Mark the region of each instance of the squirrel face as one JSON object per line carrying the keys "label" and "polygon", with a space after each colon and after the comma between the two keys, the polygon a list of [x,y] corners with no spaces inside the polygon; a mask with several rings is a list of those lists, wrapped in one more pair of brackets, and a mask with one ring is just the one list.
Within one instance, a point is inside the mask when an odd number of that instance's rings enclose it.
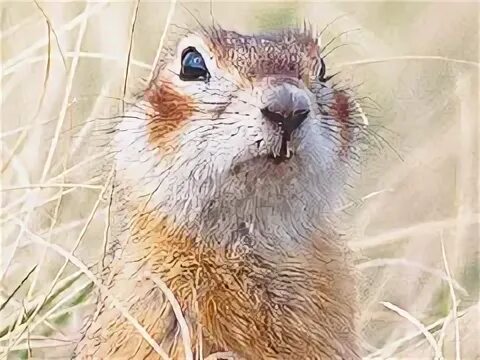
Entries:
{"label": "squirrel face", "polygon": [[192,214],[193,201],[200,210],[214,197],[226,199],[225,192],[232,192],[235,199],[261,196],[275,200],[299,198],[315,203],[319,208],[340,198],[345,181],[345,173],[351,164],[358,136],[363,126],[355,109],[355,104],[349,91],[336,88],[325,75],[325,64],[321,56],[321,50],[313,36],[307,32],[290,30],[267,36],[247,36],[216,28],[197,35],[188,35],[179,42],[175,51],[166,56],[155,78],[136,107],[129,112],[118,129],[117,142],[119,164],[136,187],[141,184],[149,191],[156,189],[154,204],[168,212]]}

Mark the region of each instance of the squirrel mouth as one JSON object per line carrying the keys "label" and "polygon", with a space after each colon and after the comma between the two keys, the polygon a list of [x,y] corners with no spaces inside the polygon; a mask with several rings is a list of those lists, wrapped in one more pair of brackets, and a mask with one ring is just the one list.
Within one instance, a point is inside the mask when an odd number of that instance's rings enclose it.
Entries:
{"label": "squirrel mouth", "polygon": [[274,152],[276,151],[271,152],[268,157],[274,161],[274,163],[279,164],[287,161],[293,157],[293,150],[291,149],[290,142],[290,138],[289,134],[285,132],[285,133],[282,134],[281,144],[279,152]]}

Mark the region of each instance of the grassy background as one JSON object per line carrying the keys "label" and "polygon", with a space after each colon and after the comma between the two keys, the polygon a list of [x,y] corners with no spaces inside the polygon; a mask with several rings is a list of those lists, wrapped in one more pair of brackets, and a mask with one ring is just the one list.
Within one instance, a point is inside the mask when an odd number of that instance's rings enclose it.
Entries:
{"label": "grassy background", "polygon": [[352,189],[351,200],[345,211],[348,237],[358,254],[358,265],[362,275],[362,330],[365,359],[430,359],[437,355],[447,358],[480,359],[476,338],[480,329],[479,304],[480,135],[479,108],[479,7],[478,3],[396,2],[215,2],[183,2],[173,3],[140,1],[133,31],[132,24],[137,4],[133,2],[88,3],[87,2],[1,2],[1,78],[2,82],[1,128],[1,183],[0,358],[68,358],[84,312],[92,309],[90,294],[93,284],[84,271],[94,269],[104,239],[106,218],[104,188],[105,142],[109,116],[120,111],[129,50],[131,44],[127,89],[137,89],[139,78],[148,76],[169,15],[171,21],[167,31],[174,31],[175,26],[191,26],[197,20],[210,23],[212,11],[216,22],[233,30],[251,32],[301,24],[305,18],[320,30],[329,23],[321,42],[337,48],[326,58],[327,68],[358,88],[358,93],[371,99],[371,108],[366,108],[372,129],[386,140],[369,150],[361,170],[359,184]]}

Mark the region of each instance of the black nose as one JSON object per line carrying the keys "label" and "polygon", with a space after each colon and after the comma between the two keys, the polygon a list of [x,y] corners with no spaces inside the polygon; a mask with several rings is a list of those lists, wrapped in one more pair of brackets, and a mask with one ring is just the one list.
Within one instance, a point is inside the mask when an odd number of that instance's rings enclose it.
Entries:
{"label": "black nose", "polygon": [[309,109],[301,109],[295,110],[289,113],[284,115],[277,112],[271,111],[268,107],[264,107],[261,111],[264,116],[270,121],[278,126],[283,130],[285,134],[289,136],[294,130],[300,126],[303,121],[307,118],[310,111]]}
{"label": "black nose", "polygon": [[290,134],[301,125],[303,121],[307,118],[310,111],[308,98],[304,92],[296,87],[289,84],[284,84],[269,90],[266,105],[261,111],[265,118],[276,125],[280,127],[280,128],[289,141]]}

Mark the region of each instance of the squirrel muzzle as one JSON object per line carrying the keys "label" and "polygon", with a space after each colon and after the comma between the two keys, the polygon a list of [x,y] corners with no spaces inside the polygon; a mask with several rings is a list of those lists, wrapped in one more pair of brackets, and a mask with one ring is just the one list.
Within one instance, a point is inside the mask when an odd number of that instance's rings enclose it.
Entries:
{"label": "squirrel muzzle", "polygon": [[275,128],[280,131],[281,137],[281,146],[279,156],[275,158],[280,162],[291,157],[288,144],[291,140],[292,134],[307,118],[310,112],[310,106],[309,99],[305,91],[295,85],[285,82],[277,85],[270,86],[265,90],[264,95],[266,105],[261,110],[263,116],[274,125]]}

